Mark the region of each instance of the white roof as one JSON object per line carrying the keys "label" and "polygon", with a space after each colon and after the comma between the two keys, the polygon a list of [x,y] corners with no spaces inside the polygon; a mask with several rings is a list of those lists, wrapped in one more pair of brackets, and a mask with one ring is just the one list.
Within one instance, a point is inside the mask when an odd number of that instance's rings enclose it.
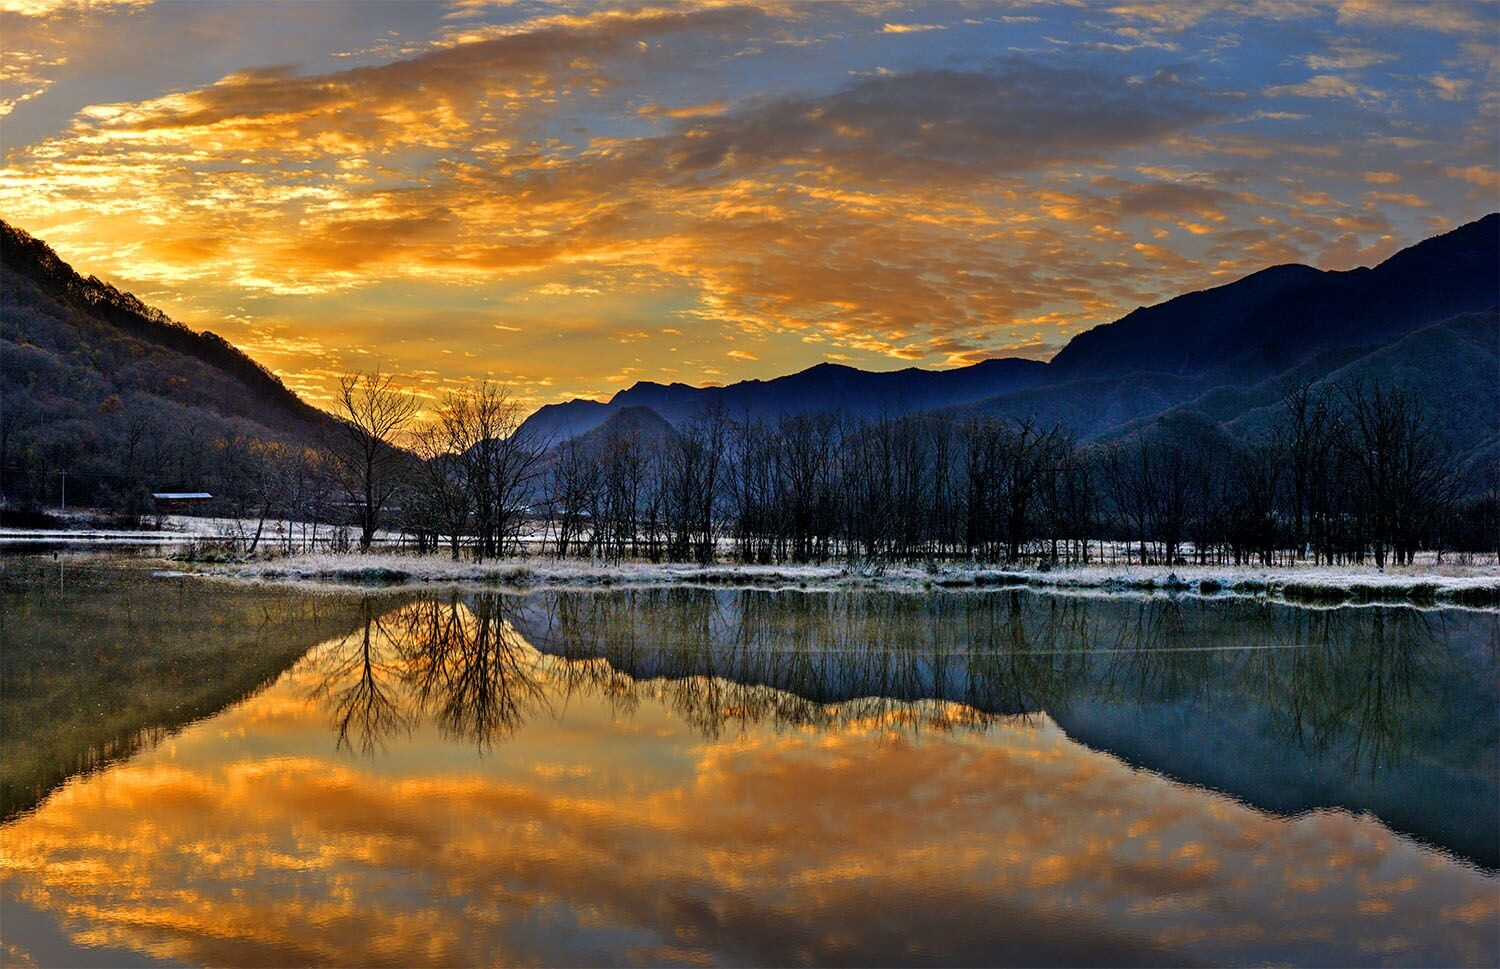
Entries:
{"label": "white roof", "polygon": [[162,493],[153,493],[152,498],[158,500],[171,500],[210,499],[213,497],[211,493],[203,492],[164,492]]}

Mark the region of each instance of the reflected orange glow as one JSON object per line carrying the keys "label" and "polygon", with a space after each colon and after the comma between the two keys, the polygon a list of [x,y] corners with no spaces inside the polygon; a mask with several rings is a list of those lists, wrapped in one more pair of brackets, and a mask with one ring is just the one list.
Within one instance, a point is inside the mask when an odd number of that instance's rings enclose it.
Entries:
{"label": "reflected orange glow", "polygon": [[[1495,958],[1496,880],[1392,834],[1375,820],[1331,811],[1284,819],[1126,765],[1071,741],[1046,717],[1000,719],[977,731],[966,708],[932,701],[834,717],[806,727],[753,719],[711,741],[673,709],[685,681],[628,681],[591,660],[593,679],[513,638],[506,658],[541,687],[506,743],[475,748],[417,716],[369,757],[335,749],[329,705],[359,672],[347,662],[359,636],[323,645],[268,690],[116,768],[74,781],[0,834],[6,895],[59,919],[75,943],[133,949],[162,958],[225,965],[331,962],[354,964],[596,963],[622,951],[641,964],[1007,961],[1006,952],[1070,962],[1243,962],[1275,950],[1296,961],[1329,962],[1350,951],[1428,964],[1486,964]],[[417,710],[423,702],[404,684],[392,687],[399,709]]]}

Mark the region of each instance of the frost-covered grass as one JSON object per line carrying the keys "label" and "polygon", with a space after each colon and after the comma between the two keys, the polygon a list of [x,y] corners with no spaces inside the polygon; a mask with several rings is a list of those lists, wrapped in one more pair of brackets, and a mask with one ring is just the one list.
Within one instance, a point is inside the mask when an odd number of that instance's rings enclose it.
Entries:
{"label": "frost-covered grass", "polygon": [[1233,567],[1095,566],[1061,569],[1044,573],[1026,572],[1028,584],[1068,588],[1128,589],[1214,595],[1229,594],[1266,596],[1308,603],[1380,602],[1450,603],[1479,606],[1500,606],[1500,567],[1431,564],[1379,570],[1372,566]]}
{"label": "frost-covered grass", "polygon": [[217,563],[199,567],[206,574],[250,581],[326,584],[379,584],[383,585],[472,584],[510,588],[688,585],[818,589],[879,588],[902,590],[1025,587],[1120,593],[1263,596],[1307,603],[1394,602],[1500,607],[1500,566],[1429,565],[1377,570],[1372,567],[1192,567],[1088,566],[1047,570],[986,568],[972,565],[908,566],[787,565],[607,563],[541,558],[499,560],[485,563],[456,562],[442,555],[346,554],[320,553],[237,563]]}
{"label": "frost-covered grass", "polygon": [[406,555],[375,552],[367,554],[316,553],[237,563],[210,563],[204,571],[208,574],[263,581],[405,584],[440,583],[478,583],[508,587],[694,584],[813,587],[913,583],[926,574],[913,570],[862,570],[833,565],[785,566],[658,564],[640,562],[594,563],[584,560],[537,558],[492,560],[487,562],[455,561],[445,555]]}

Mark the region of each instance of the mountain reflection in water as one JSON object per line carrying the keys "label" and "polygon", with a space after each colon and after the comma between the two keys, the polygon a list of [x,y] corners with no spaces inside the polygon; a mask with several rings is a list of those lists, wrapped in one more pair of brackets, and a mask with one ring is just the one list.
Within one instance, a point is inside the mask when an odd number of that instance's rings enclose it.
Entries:
{"label": "mountain reflection in water", "polygon": [[[1019,592],[917,596],[862,593],[806,593],[684,588],[515,596],[484,594],[422,600],[367,619],[363,633],[328,655],[328,694],[340,741],[366,751],[425,716],[454,738],[487,745],[579,693],[602,699],[623,715],[647,698],[666,706],[706,738],[749,727],[829,727],[852,718],[885,717],[920,726],[983,726],[996,715],[1045,712],[1072,735],[1136,763],[1285,813],[1335,806],[1375,812],[1397,827],[1496,867],[1500,840],[1494,615],[1387,609],[1309,610],[1269,603],[1067,598]],[[904,701],[953,703],[937,721]]]}
{"label": "mountain reflection in water", "polygon": [[1496,877],[1454,854],[1493,866],[1496,806],[1495,616],[1382,608],[1309,611],[1264,603],[1068,598],[1018,592],[917,596],[674,589],[522,595],[477,594],[367,599],[355,629],[314,649],[268,689],[119,766],[76,780],[3,831],[5,899],[59,917],[76,942],[206,963],[1172,964],[1261,962],[1492,965],[1500,955]]}

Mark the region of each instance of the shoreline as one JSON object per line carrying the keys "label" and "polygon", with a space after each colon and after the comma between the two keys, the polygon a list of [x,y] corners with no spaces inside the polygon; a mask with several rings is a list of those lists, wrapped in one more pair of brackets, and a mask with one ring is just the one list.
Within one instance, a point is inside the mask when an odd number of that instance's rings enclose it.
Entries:
{"label": "shoreline", "polygon": [[928,568],[917,566],[788,565],[605,563],[546,559],[504,559],[481,563],[455,562],[445,556],[307,554],[241,563],[172,563],[184,573],[241,582],[342,587],[418,588],[436,585],[478,586],[515,590],[699,586],[799,591],[881,590],[906,593],[1021,588],[1060,593],[1262,598],[1302,605],[1325,606],[1372,604],[1447,606],[1500,610],[1500,568],[1493,566],[1454,566],[1378,571],[1371,567],[1079,566],[1040,570],[951,565]]}

